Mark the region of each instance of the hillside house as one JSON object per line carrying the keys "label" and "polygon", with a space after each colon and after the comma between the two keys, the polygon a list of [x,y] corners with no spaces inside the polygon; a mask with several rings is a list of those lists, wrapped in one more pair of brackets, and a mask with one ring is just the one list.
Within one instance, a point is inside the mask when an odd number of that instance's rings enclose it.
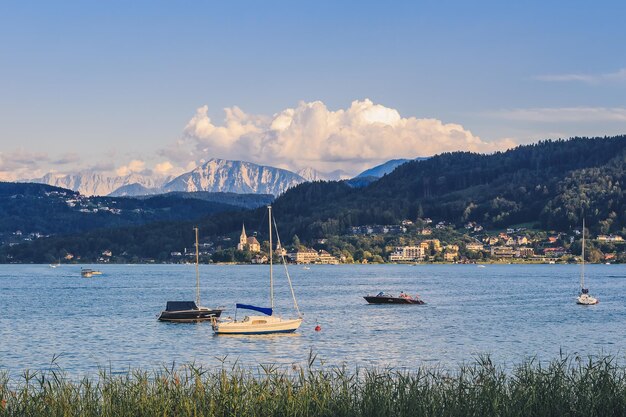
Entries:
{"label": "hillside house", "polygon": [[466,248],[469,252],[470,251],[476,252],[481,251],[484,249],[484,245],[481,243],[476,242],[466,243]]}

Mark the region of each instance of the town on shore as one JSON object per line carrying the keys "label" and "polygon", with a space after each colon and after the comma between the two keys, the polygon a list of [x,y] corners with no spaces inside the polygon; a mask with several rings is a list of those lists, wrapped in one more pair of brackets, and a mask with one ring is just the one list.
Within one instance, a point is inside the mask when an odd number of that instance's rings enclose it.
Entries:
{"label": "town on shore", "polygon": [[[317,239],[304,245],[295,235],[289,245],[281,246],[280,242],[274,246],[273,261],[300,264],[324,264],[443,263],[580,263],[582,229],[574,229],[569,232],[550,232],[523,226],[487,232],[479,223],[467,222],[461,230],[445,222],[433,223],[431,219],[425,218],[416,221],[406,220],[394,225],[369,225],[352,227],[346,235]],[[247,233],[244,224],[238,239],[226,236],[203,240],[199,245],[200,262],[207,263],[265,264],[269,262],[269,241],[259,241],[257,232]],[[590,236],[586,242],[586,261],[592,263],[626,263],[626,241],[620,234]],[[142,262],[148,263],[159,262],[153,259],[127,259],[125,253],[117,254],[107,248],[96,261],[101,263]],[[167,263],[186,263],[195,261],[195,247],[191,242],[189,247],[169,253]],[[80,263],[82,259],[68,252],[64,257],[64,262]]]}

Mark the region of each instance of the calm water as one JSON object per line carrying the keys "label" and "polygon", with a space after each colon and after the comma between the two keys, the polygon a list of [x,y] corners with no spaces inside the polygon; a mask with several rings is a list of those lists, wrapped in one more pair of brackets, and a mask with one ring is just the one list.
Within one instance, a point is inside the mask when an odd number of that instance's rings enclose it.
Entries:
{"label": "calm water", "polygon": [[[193,299],[195,295],[195,268],[183,265],[101,265],[104,276],[85,279],[80,277],[80,267],[65,265],[55,269],[45,265],[0,266],[0,367],[12,371],[47,368],[55,355],[61,355],[56,362],[73,375],[93,374],[100,366],[119,371],[137,367],[152,369],[168,364],[198,363],[217,367],[221,360],[246,366],[267,363],[289,364],[306,362],[310,349],[328,364],[407,367],[435,364],[451,366],[488,352],[498,361],[512,364],[532,356],[547,359],[557,358],[560,352],[583,355],[609,353],[622,356],[626,333],[626,265],[591,265],[586,269],[591,292],[602,300],[598,306],[586,307],[575,305],[579,270],[577,266],[545,265],[530,266],[510,265],[480,267],[469,265],[447,265],[313,266],[308,270],[295,266],[290,269],[305,322],[295,335],[257,336],[213,336],[210,324],[175,324],[158,322],[155,317],[168,300]],[[224,305],[227,309],[224,315],[234,315],[235,301],[266,306],[268,295],[267,266],[201,266],[202,304],[208,306]],[[422,306],[368,306],[361,296],[380,291],[418,293],[429,304]],[[277,304],[290,308],[291,303],[283,273],[278,273]],[[322,332],[313,331],[318,322]]]}

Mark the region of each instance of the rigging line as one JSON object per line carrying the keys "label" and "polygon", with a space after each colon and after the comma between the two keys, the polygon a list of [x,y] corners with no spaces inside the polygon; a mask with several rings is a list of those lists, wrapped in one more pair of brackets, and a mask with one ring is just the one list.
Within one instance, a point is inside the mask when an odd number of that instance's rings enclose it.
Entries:
{"label": "rigging line", "polygon": [[262,217],[261,215],[261,220],[258,227],[257,227],[256,231],[251,231],[254,232],[252,233],[257,232],[257,236],[259,232],[260,231],[264,230],[264,225],[267,219],[267,206],[266,209],[264,211]]}
{"label": "rigging line", "polygon": [[285,257],[283,253],[283,249],[278,232],[276,221],[274,216],[273,220],[272,218],[277,239],[277,242],[281,249],[280,253],[282,262],[283,264],[288,281],[293,300],[295,308],[297,312],[299,317],[302,318],[302,315],[299,309],[295,294],[287,267],[287,263]]}

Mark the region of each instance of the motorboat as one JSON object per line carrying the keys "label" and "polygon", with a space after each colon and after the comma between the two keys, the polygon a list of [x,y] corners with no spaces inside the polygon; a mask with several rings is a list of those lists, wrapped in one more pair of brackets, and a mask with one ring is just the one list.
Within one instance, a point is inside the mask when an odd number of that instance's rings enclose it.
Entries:
{"label": "motorboat", "polygon": [[364,299],[370,304],[414,304],[421,305],[426,303],[416,294],[415,296],[411,296],[403,292],[397,297],[393,295],[382,292],[380,292],[374,296],[370,295],[364,296]]}
{"label": "motorboat", "polygon": [[102,275],[102,272],[97,270],[95,270],[88,268],[81,268],[81,276],[84,278],[90,278],[94,276],[95,275]]}

